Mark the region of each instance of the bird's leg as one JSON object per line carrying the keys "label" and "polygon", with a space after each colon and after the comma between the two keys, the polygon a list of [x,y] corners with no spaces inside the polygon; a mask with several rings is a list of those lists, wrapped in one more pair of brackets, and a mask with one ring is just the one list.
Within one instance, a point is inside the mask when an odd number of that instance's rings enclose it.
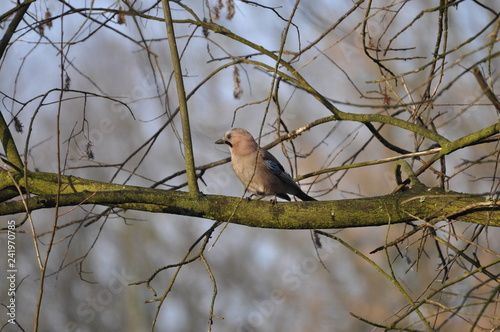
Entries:
{"label": "bird's leg", "polygon": [[277,202],[277,193],[276,195],[275,193],[274,198],[273,197],[270,201],[272,205],[275,205]]}
{"label": "bird's leg", "polygon": [[252,197],[256,195],[252,194],[246,197],[247,202],[248,201],[251,201]]}

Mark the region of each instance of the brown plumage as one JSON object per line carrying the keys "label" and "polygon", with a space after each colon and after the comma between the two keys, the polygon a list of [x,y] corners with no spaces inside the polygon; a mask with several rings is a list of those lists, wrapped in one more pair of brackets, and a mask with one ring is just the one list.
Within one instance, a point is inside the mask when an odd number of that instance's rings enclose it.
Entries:
{"label": "brown plumage", "polygon": [[239,128],[235,128],[226,132],[223,138],[219,139],[214,143],[228,145],[231,153],[232,166],[236,175],[246,188],[253,194],[262,196],[273,195],[276,202],[276,196],[290,201],[290,197],[286,194],[291,194],[299,198],[304,201],[317,201],[305,193],[300,188],[293,180],[276,158],[269,152],[259,147],[252,135],[246,130]]}

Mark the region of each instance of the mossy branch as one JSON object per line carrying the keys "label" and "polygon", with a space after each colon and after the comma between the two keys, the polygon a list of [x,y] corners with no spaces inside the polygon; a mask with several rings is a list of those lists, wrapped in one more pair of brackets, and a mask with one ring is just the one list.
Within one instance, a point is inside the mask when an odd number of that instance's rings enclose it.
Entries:
{"label": "mossy branch", "polygon": [[0,111],[0,140],[5,152],[6,158],[5,163],[12,167],[18,172],[22,172],[23,168],[24,168],[22,160],[18,151],[11,133],[6,121],[2,113]]}
{"label": "mossy branch", "polygon": [[[3,160],[10,166],[16,168],[17,171],[22,171],[24,167],[11,133],[5,120],[2,113],[0,113],[0,139],[6,155],[7,160]],[[5,53],[8,45],[17,27],[22,20],[28,9],[35,0],[26,0],[15,8],[2,15],[2,18],[6,18],[14,12],[16,13],[13,18],[0,41],[0,59],[3,59]]]}
{"label": "mossy branch", "polygon": [[4,55],[8,45],[17,27],[22,20],[27,11],[31,4],[37,0],[27,0],[20,4],[19,4],[14,8],[8,11],[0,16],[0,22],[3,22],[4,20],[15,12],[14,18],[12,20],[4,33],[4,34],[0,41],[0,59],[2,59]]}
{"label": "mossy branch", "polygon": [[[367,198],[329,201],[281,203],[273,205],[267,200],[247,202],[235,197],[208,195],[194,196],[185,192],[163,190],[121,185],[89,180],[70,176],[61,176],[61,192],[58,202],[59,206],[75,206],[83,204],[93,204],[111,207],[144,211],[197,217],[261,228],[290,229],[320,229],[377,226],[408,222],[419,218],[424,219],[429,218],[456,219],[462,221],[493,226],[500,226],[500,202],[489,200],[480,195],[471,195],[422,186],[418,186],[396,194]],[[30,198],[28,205],[30,211],[56,207],[57,174],[38,172],[28,172],[27,177],[30,192],[37,195]],[[25,207],[21,201],[8,201],[0,204],[0,215],[8,215],[25,212]],[[12,179],[4,170],[0,175],[0,188],[8,188],[13,186]]]}

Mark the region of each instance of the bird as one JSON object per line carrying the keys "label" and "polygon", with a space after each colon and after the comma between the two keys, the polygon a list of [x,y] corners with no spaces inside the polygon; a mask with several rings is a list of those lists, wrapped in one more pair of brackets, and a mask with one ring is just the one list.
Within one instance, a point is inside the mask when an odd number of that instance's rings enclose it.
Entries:
{"label": "bird", "polygon": [[230,150],[232,167],[237,177],[252,194],[249,198],[255,195],[262,196],[267,196],[274,195],[274,199],[271,200],[272,205],[276,203],[278,197],[289,201],[292,199],[286,194],[291,194],[297,197],[303,201],[316,201],[316,199],[306,194],[293,180],[276,158],[268,151],[259,147],[253,136],[247,130],[240,128],[234,128],[227,131],[223,137],[214,142],[217,144],[227,144]]}

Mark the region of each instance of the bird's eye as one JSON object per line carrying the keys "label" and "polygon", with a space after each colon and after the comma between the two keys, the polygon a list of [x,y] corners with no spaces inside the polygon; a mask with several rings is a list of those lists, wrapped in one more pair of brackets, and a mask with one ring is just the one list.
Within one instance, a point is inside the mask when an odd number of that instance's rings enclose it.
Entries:
{"label": "bird's eye", "polygon": [[228,134],[227,137],[228,141],[229,140],[232,138],[232,134]]}

